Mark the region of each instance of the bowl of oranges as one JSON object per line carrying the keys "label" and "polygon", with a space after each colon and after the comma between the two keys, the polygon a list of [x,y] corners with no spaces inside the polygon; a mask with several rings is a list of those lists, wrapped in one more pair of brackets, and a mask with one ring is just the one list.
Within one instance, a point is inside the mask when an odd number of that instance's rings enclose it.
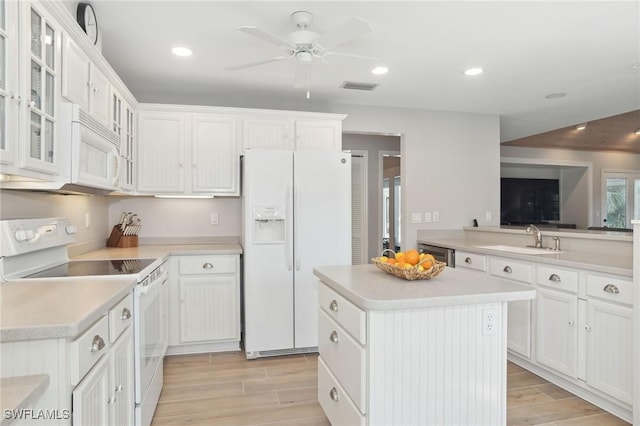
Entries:
{"label": "bowl of oranges", "polygon": [[444,270],[446,263],[436,260],[431,254],[425,253],[420,253],[414,249],[408,250],[405,252],[395,252],[390,249],[385,249],[380,257],[371,258],[373,264],[379,269],[394,276],[408,280],[430,279],[438,275]]}

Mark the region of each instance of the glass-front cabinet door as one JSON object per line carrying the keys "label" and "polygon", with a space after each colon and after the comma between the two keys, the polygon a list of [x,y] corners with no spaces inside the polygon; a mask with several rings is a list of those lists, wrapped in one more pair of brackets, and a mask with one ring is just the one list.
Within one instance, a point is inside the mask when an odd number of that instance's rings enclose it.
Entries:
{"label": "glass-front cabinet door", "polygon": [[123,156],[123,189],[131,191],[135,189],[135,154],[134,149],[136,141],[136,135],[135,131],[136,127],[134,110],[128,105],[124,103],[124,138],[122,141],[121,151]]}
{"label": "glass-front cabinet door", "polygon": [[18,2],[10,0],[0,0],[0,162],[4,164],[14,164],[17,156],[18,137],[20,126],[19,114],[20,115],[19,70],[17,28],[18,16]]}
{"label": "glass-front cabinet door", "polygon": [[29,53],[27,116],[29,123],[28,142],[24,167],[31,169],[49,173],[58,173],[56,138],[57,97],[60,67],[59,45],[60,35],[55,24],[41,11],[32,4],[29,11],[28,22],[30,54]]}

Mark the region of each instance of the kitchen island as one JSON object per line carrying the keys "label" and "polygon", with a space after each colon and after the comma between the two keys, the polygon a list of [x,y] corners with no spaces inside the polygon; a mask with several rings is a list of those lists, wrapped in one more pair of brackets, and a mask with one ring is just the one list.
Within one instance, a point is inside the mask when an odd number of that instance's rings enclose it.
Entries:
{"label": "kitchen island", "polygon": [[508,302],[536,298],[536,292],[529,287],[463,270],[447,268],[438,276],[430,280],[406,281],[387,274],[370,265],[317,267],[313,271],[319,279],[319,345],[318,398],[331,424],[506,424],[506,323]]}

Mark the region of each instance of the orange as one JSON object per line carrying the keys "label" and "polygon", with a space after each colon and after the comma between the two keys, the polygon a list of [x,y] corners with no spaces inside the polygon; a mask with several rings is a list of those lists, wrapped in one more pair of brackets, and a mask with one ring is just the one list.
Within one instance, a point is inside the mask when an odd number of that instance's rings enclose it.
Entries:
{"label": "orange", "polygon": [[418,251],[414,249],[412,249],[405,252],[404,261],[412,265],[416,265],[419,262],[420,258],[419,260],[420,255]]}
{"label": "orange", "polygon": [[397,262],[396,259],[392,258],[389,258],[386,262],[386,263],[391,264],[395,264]]}

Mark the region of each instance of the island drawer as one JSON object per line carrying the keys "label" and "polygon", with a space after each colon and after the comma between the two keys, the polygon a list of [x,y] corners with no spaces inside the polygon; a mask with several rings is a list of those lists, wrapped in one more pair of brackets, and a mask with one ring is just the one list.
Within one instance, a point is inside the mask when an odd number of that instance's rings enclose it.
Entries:
{"label": "island drawer", "polygon": [[318,301],[319,305],[324,312],[338,324],[343,328],[362,345],[366,345],[366,313],[355,305],[321,282],[318,289]]}
{"label": "island drawer", "polygon": [[69,365],[72,385],[77,385],[96,362],[100,359],[102,355],[108,352],[109,348],[109,327],[108,316],[105,314],[93,325],[79,337],[70,343],[69,355],[70,359]]}
{"label": "island drawer", "polygon": [[489,270],[492,275],[516,281],[528,283],[532,283],[531,272],[531,265],[528,263],[515,261],[511,259],[501,258],[489,258]]}
{"label": "island drawer", "polygon": [[578,290],[578,272],[573,270],[546,266],[538,265],[536,269],[536,280],[537,284],[555,289],[565,290],[576,294]]}
{"label": "island drawer", "polygon": [[207,255],[199,256],[179,256],[179,274],[183,275],[192,274],[231,274],[236,273],[237,269],[236,262],[236,256],[214,255]]}
{"label": "island drawer", "polygon": [[366,351],[341,327],[332,320],[323,310],[319,310],[319,322],[318,345],[320,355],[361,412],[366,412],[365,390],[366,386]]}
{"label": "island drawer", "polygon": [[133,297],[131,293],[123,299],[113,308],[109,312],[109,340],[113,343],[118,337],[133,321]]}
{"label": "island drawer", "polygon": [[343,388],[327,366],[323,361],[321,355],[318,360],[318,400],[326,415],[329,421],[333,425],[359,425],[364,426],[366,423],[365,418],[351,400]]}
{"label": "island drawer", "polygon": [[486,271],[486,256],[481,254],[476,253],[472,253],[456,250],[455,255],[455,267],[470,269],[481,271]]}
{"label": "island drawer", "polygon": [[588,274],[587,279],[587,295],[629,305],[632,305],[632,281],[620,278],[603,275]]}

